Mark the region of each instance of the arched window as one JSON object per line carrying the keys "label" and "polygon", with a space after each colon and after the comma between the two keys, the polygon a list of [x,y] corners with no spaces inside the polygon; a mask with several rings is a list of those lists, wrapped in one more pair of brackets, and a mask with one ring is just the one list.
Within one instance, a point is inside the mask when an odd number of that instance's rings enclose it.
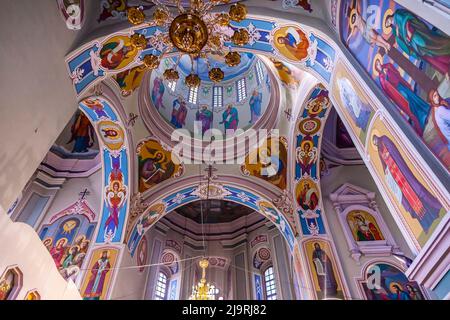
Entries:
{"label": "arched window", "polygon": [[176,88],[177,82],[176,80],[171,80],[173,81],[169,81],[167,82],[169,89],[173,92],[174,92]]}
{"label": "arched window", "polygon": [[156,282],[155,293],[155,300],[164,300],[166,299],[167,287],[167,277],[164,272],[159,272],[158,277]]}
{"label": "arched window", "polygon": [[276,300],[277,298],[276,287],[274,275],[273,267],[271,266],[265,270],[264,272],[265,292],[267,301],[268,300]]}
{"label": "arched window", "polygon": [[263,83],[264,79],[264,74],[263,70],[262,63],[259,59],[256,64],[256,77],[258,85],[261,85]]}
{"label": "arched window", "polygon": [[192,104],[196,104],[197,103],[198,95],[198,86],[194,86],[196,87],[190,87],[189,89],[188,98],[188,102]]}
{"label": "arched window", "polygon": [[223,105],[223,87],[218,86],[214,86],[216,87],[213,87],[213,107],[214,109],[221,108]]}
{"label": "arched window", "polygon": [[244,77],[236,82],[237,92],[237,102],[240,102],[246,99],[247,95],[246,80]]}

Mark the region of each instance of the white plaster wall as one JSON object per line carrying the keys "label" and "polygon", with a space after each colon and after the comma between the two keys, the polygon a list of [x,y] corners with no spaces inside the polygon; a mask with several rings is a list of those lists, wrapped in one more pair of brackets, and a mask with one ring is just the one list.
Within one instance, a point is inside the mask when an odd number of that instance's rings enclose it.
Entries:
{"label": "white plaster wall", "polygon": [[51,205],[47,211],[45,218],[42,221],[37,231],[39,231],[43,224],[47,224],[54,215],[63,210],[74,203],[80,198],[79,193],[87,189],[90,193],[85,198],[89,205],[96,215],[96,220],[97,222],[101,212],[102,196],[103,191],[102,184],[102,169],[98,170],[90,176],[85,178],[74,178],[68,179],[57,193]]}
{"label": "white plaster wall", "polygon": [[48,251],[44,246],[35,232],[30,226],[24,223],[13,223],[4,211],[0,208],[0,240],[0,273],[3,273],[7,267],[16,265],[23,272],[23,285],[16,299],[21,300],[25,299],[27,292],[31,290],[37,290],[40,295],[42,300],[52,299],[53,300],[64,300],[62,299],[80,300],[81,297],[74,283],[65,281],[60,274],[55,265],[53,260]]}
{"label": "white plaster wall", "polygon": [[357,283],[356,279],[359,278],[362,272],[362,267],[369,261],[376,259],[381,259],[387,261],[400,262],[395,257],[368,257],[362,256],[358,265],[356,261],[351,258],[344,234],[336,212],[329,198],[329,194],[333,192],[343,184],[347,182],[371,191],[376,193],[376,201],[380,212],[393,237],[397,244],[406,256],[413,258],[412,254],[384,201],[367,169],[363,164],[356,166],[343,166],[330,169],[330,175],[321,178],[321,187],[324,210],[330,231],[332,235],[343,270],[345,279],[348,285],[352,299],[362,299],[357,287]]}
{"label": "white plaster wall", "polygon": [[0,46],[0,68],[2,76],[0,82],[0,135],[2,139],[0,154],[0,205],[6,211],[14,201],[76,109],[76,96],[66,69],[64,58],[79,33],[67,29],[54,0],[42,0],[38,3],[34,0],[3,0],[0,14],[0,38],[4,44]]}

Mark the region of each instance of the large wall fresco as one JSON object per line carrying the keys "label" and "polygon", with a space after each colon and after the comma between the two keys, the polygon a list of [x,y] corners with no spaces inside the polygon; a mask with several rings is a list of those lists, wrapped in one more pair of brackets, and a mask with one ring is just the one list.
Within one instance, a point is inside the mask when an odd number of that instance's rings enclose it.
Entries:
{"label": "large wall fresco", "polygon": [[335,257],[329,242],[322,239],[312,239],[303,243],[303,248],[305,252],[311,277],[315,291],[316,298],[320,300],[327,299],[344,299],[344,291],[341,277]]}
{"label": "large wall fresco", "polygon": [[111,281],[114,272],[114,268],[118,258],[119,251],[117,248],[109,247],[102,247],[104,248],[99,248],[92,251],[81,290],[82,296],[84,300],[106,300]]}
{"label": "large wall fresco", "polygon": [[342,40],[360,63],[388,98],[397,106],[398,110],[430,149],[448,170],[450,168],[450,99],[450,81],[449,77],[450,57],[450,37],[430,24],[391,0],[368,0],[364,1],[352,0],[342,0],[340,11],[340,32]]}
{"label": "large wall fresco", "polygon": [[343,117],[350,126],[353,132],[358,138],[357,142],[361,147],[365,144],[368,128],[375,111],[371,105],[369,99],[362,88],[354,78],[342,60],[339,60],[336,65],[334,80],[332,85],[335,99],[338,105],[341,106],[340,110],[342,111]]}
{"label": "large wall fresco", "polygon": [[104,192],[102,209],[102,213],[100,218],[96,242],[103,243],[120,242],[128,208],[129,188],[129,174],[128,153],[125,132],[117,115],[108,102],[101,98],[90,98],[82,101],[79,105],[81,109],[90,120],[95,128],[100,141],[103,164],[103,170]]}
{"label": "large wall fresco", "polygon": [[[108,76],[120,73],[118,81],[125,95],[129,94],[139,82],[137,70],[125,81],[127,75],[125,71],[143,65],[142,59],[145,55],[150,54],[161,55],[165,50],[167,46],[156,34],[165,31],[158,27],[152,26],[133,30],[129,28],[122,32],[98,39],[86,44],[72,53],[66,58],[69,74],[78,96],[96,82]],[[295,24],[279,25],[275,19],[249,18],[239,22],[231,21],[229,29],[223,31],[228,33],[240,28],[248,28],[250,39],[246,45],[237,47],[237,51],[249,52],[263,54],[292,63],[292,64],[306,68],[322,78],[325,82],[329,82],[334,65],[335,51],[331,45],[322,37]],[[139,50],[132,46],[129,38],[133,33],[145,35],[148,41],[147,48]],[[232,42],[225,42],[226,46],[236,47]]]}
{"label": "large wall fresco", "polygon": [[389,198],[396,208],[395,211],[400,213],[401,220],[419,248],[423,246],[430,237],[438,224],[449,210],[449,204],[443,202],[432,188],[430,179],[425,175],[419,171],[420,165],[415,161],[411,154],[407,154],[399,145],[400,137],[392,135],[393,129],[389,127],[385,120],[378,116],[374,120],[368,136],[367,151],[372,165],[383,187],[382,189],[386,190]]}
{"label": "large wall fresco", "polygon": [[287,185],[287,154],[288,146],[286,137],[281,137],[272,143],[272,138],[270,137],[260,146],[249,153],[245,159],[245,163],[241,166],[241,170],[244,175],[257,177],[271,183],[277,187],[284,190]]}
{"label": "large wall fresco", "polygon": [[326,232],[322,217],[320,186],[319,179],[320,181],[319,164],[320,160],[319,153],[322,134],[323,129],[332,106],[328,96],[328,92],[323,86],[318,85],[311,92],[305,106],[301,112],[296,125],[295,155],[296,159],[295,166],[295,197],[297,205],[297,211],[299,215],[303,234],[310,235],[325,234]]}
{"label": "large wall fresco", "polygon": [[166,150],[157,140],[149,139],[139,143],[137,147],[138,162],[139,174],[138,172],[139,186],[139,192],[143,192],[168,179],[174,177],[180,177],[184,171],[184,166],[178,160],[174,161],[172,160],[172,156],[174,156],[170,150]]}
{"label": "large wall fresco", "polygon": [[[386,263],[375,263],[367,268],[363,281],[360,280],[359,283],[362,289],[365,299],[370,300],[425,300],[425,297],[419,285],[414,281],[410,281],[406,276],[399,268]],[[380,286],[375,287],[371,278],[373,278],[374,274],[378,274]]]}
{"label": "large wall fresco", "polygon": [[50,219],[49,223],[42,226],[40,230],[39,235],[43,243],[50,253],[60,273],[66,280],[71,279],[76,282],[81,270],[83,263],[91,242],[95,230],[96,224],[95,220],[96,216],[85,200],[80,200],[56,214]]}

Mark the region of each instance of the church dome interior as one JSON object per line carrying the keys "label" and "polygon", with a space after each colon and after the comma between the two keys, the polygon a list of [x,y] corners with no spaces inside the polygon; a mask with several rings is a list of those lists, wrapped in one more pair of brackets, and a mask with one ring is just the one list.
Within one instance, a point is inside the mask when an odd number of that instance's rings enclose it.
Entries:
{"label": "church dome interior", "polygon": [[[206,59],[191,59],[187,54],[178,59],[174,58],[167,58],[162,61],[159,68],[153,71],[150,78],[150,92],[152,105],[147,107],[156,109],[163,118],[174,128],[185,128],[194,134],[194,125],[197,120],[198,124],[198,134],[203,135],[208,129],[216,129],[223,133],[228,129],[240,129],[245,130],[253,126],[263,115],[269,105],[271,93],[270,78],[264,62],[256,55],[244,52],[238,65],[231,67],[226,64],[223,57],[217,56],[211,56]],[[224,79],[219,83],[215,83],[209,78],[208,71],[213,68],[220,68],[224,73]],[[186,86],[184,78],[194,72],[198,75],[201,82],[199,86],[193,88]],[[230,106],[238,116],[234,122],[225,125],[223,113]],[[165,80],[163,73],[168,68],[176,70],[179,74],[180,80]]]}
{"label": "church dome interior", "polygon": [[[450,7],[447,1],[359,0],[40,0],[4,0],[0,14],[2,77],[0,89],[0,131],[2,138],[0,172],[0,300],[226,300],[231,301],[306,300],[450,300],[449,254],[450,202]],[[181,313],[161,303],[169,319],[181,317]],[[296,302],[295,310],[309,309]]]}

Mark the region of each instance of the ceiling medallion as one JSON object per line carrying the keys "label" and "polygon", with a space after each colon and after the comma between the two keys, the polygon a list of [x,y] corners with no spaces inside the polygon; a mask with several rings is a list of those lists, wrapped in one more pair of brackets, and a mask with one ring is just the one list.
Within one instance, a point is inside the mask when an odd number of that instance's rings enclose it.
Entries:
{"label": "ceiling medallion", "polygon": [[[213,13],[212,10],[215,6],[229,3],[231,0],[191,0],[188,8],[181,6],[181,0],[174,0],[175,7],[169,7],[156,0],[154,1],[156,8],[148,22],[142,7],[131,7],[127,12],[128,21],[134,25],[159,26],[162,32],[157,37],[168,46],[161,52],[156,50],[151,54],[144,56],[143,61],[145,66],[150,69],[154,69],[158,67],[161,60],[166,53],[177,53],[180,58],[176,59],[179,63],[181,55],[188,54],[192,62],[192,70],[194,59],[208,59],[209,55],[218,55],[224,57],[226,64],[231,67],[239,65],[241,60],[240,54],[224,44],[231,42],[239,47],[247,44],[250,38],[248,30],[242,28],[235,30],[232,36],[227,35],[222,28],[229,27],[231,21],[239,22],[245,19],[247,15],[247,9],[245,5],[238,3],[231,5],[228,13]],[[225,75],[222,69],[213,66],[207,61],[209,78],[216,83],[222,81]],[[147,40],[143,34],[132,34],[131,39],[133,46],[141,50],[147,48]],[[185,79],[186,85],[190,87],[199,86],[201,82],[199,77],[193,70]],[[177,81],[180,76],[173,65],[163,73],[166,80]]]}

